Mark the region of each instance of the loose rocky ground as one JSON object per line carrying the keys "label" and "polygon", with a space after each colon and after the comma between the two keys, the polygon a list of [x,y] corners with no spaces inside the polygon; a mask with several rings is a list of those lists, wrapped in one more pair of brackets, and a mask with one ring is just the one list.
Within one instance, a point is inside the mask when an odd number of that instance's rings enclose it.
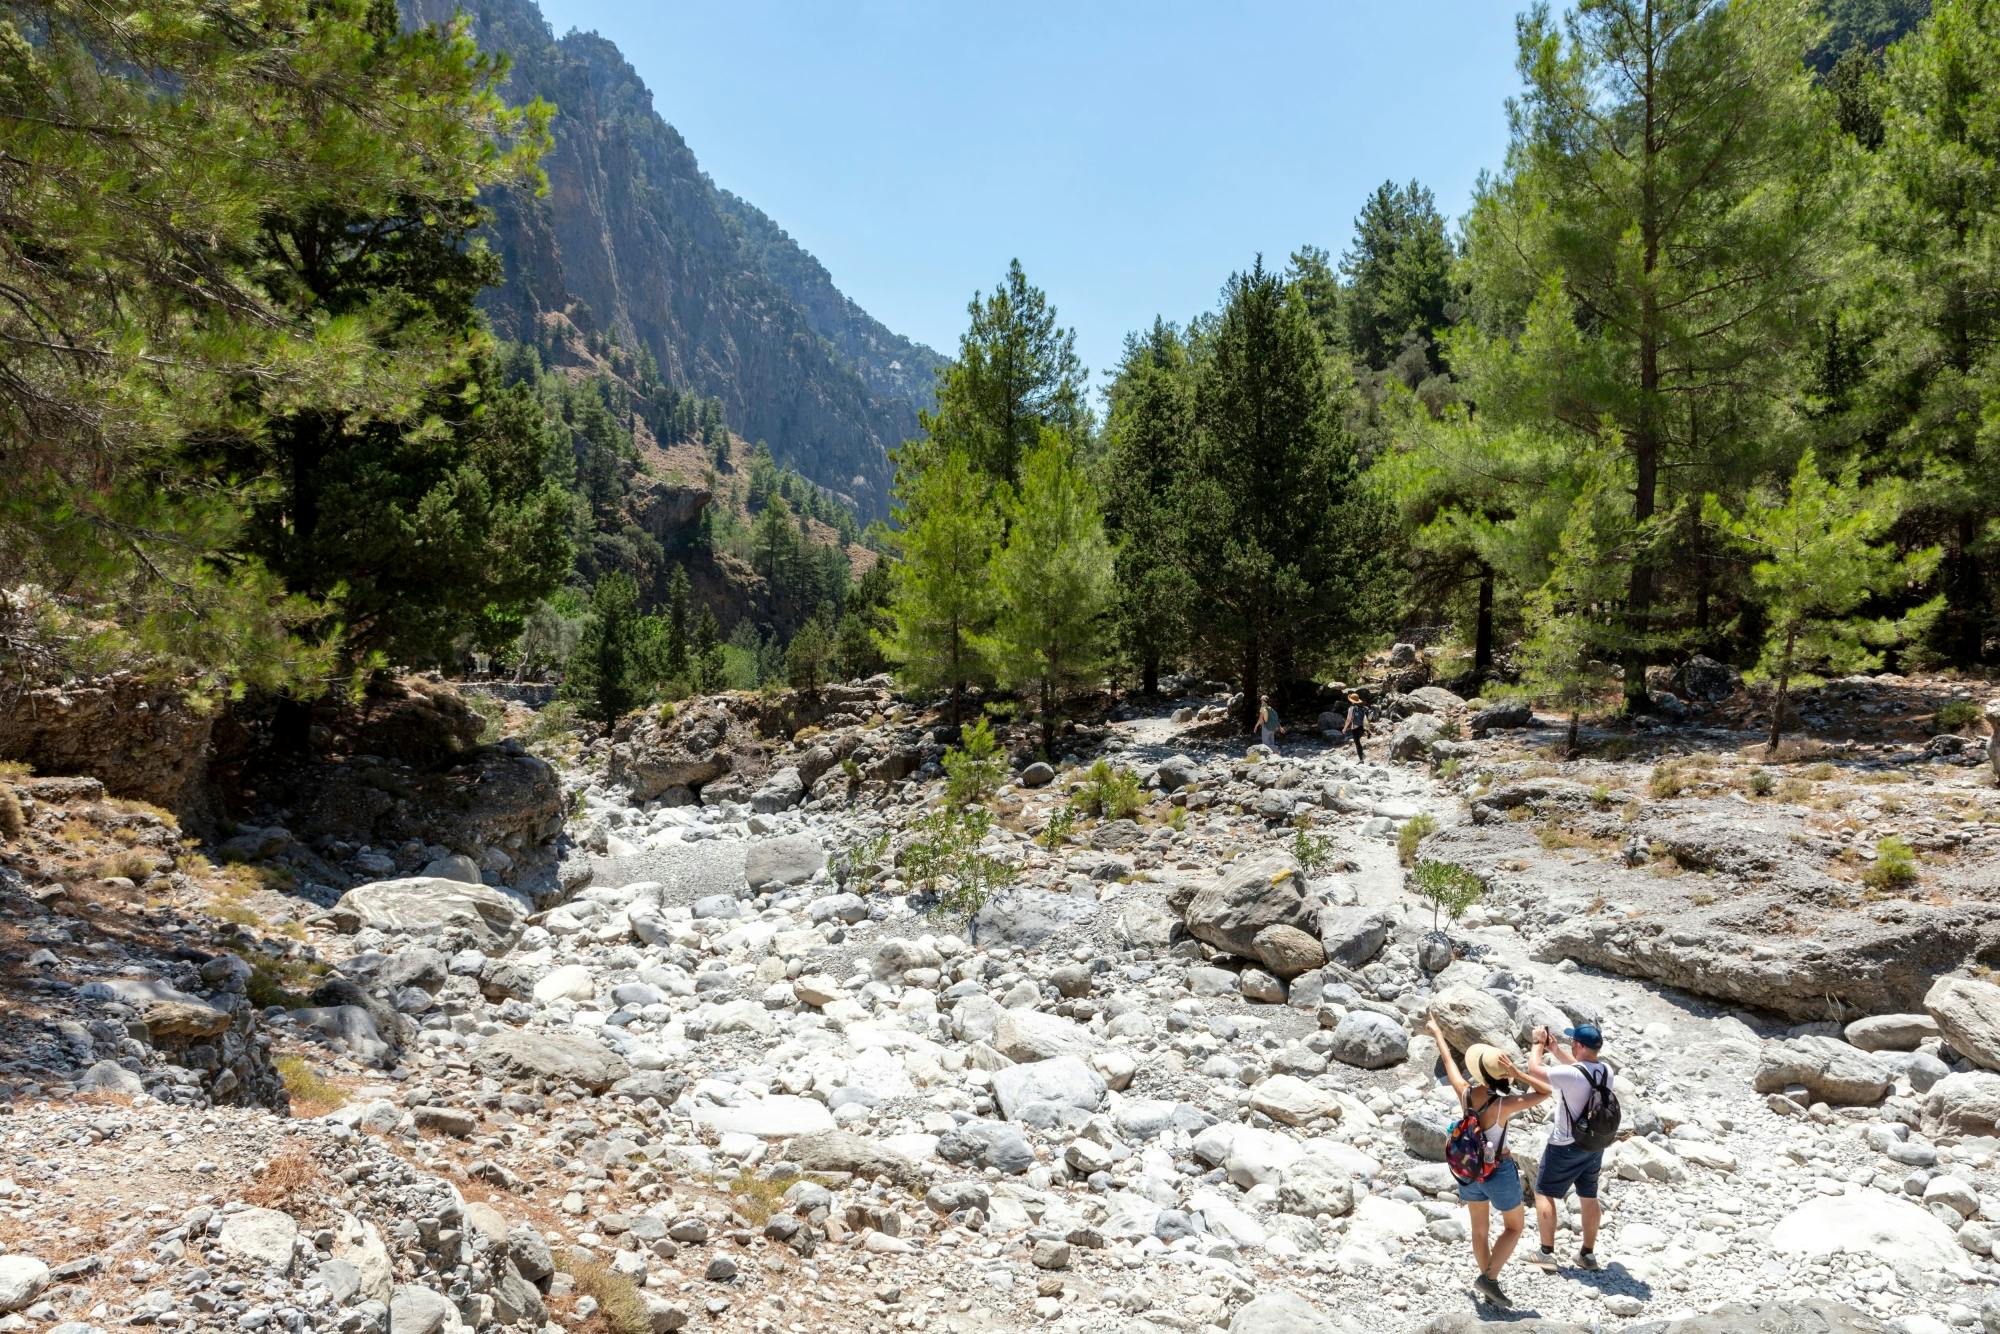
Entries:
{"label": "loose rocky ground", "polygon": [[[1273,757],[1218,738],[1222,698],[1200,692],[1081,734],[1055,769],[1013,759],[986,849],[1018,870],[971,922],[925,915],[895,861],[912,820],[941,799],[945,727],[870,682],[804,701],[714,700],[629,722],[570,771],[562,901],[477,850],[404,849],[428,874],[360,885],[324,913],[255,871],[196,866],[166,821],[37,779],[0,897],[1,1060],[12,1114],[0,1119],[0,1329],[450,1329],[1100,1331],[1460,1330],[1476,1324],[1465,1216],[1440,1158],[1453,1103],[1422,1027],[1516,1048],[1537,1024],[1602,1023],[1629,1133],[1608,1156],[1603,1272],[1578,1270],[1566,1213],[1562,1272],[1507,1271],[1522,1329],[2000,1331],[2000,985],[2000,797],[1980,741],[1924,726],[1956,686],[1889,679],[1837,684],[1808,701],[1806,738],[1766,764],[1745,694],[1696,670],[1675,683],[1694,716],[1641,734],[1587,735],[1584,759],[1556,762],[1557,721],[1419,686],[1389,700],[1366,762],[1297,727]],[[1398,842],[1478,873],[1486,893],[1440,941],[1402,866]],[[1138,775],[1143,802],[1124,819],[1083,818],[1059,841],[1047,829],[1099,756]],[[104,843],[148,860],[51,876]],[[1909,877],[1872,873],[1891,834],[1914,853]],[[1532,1169],[1547,1113],[1517,1126],[1510,1147]]]}

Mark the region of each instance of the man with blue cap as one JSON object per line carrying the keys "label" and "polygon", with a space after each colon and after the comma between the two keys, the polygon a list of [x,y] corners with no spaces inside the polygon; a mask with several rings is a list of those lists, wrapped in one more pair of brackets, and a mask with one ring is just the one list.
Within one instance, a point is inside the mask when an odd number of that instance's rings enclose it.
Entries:
{"label": "man with blue cap", "polygon": [[1555,1093],[1555,1123],[1542,1154],[1534,1186],[1540,1249],[1529,1261],[1550,1272],[1558,1268],[1554,1251],[1558,1204],[1574,1187],[1580,1202],[1582,1242],[1577,1264],[1592,1271],[1600,1267],[1594,1248],[1601,1219],[1598,1189],[1603,1150],[1616,1137],[1619,1109],[1611,1091],[1612,1071],[1599,1057],[1604,1040],[1598,1025],[1585,1023],[1564,1030],[1567,1043],[1559,1043],[1547,1028],[1537,1028],[1527,1070],[1531,1076],[1546,1079]]}

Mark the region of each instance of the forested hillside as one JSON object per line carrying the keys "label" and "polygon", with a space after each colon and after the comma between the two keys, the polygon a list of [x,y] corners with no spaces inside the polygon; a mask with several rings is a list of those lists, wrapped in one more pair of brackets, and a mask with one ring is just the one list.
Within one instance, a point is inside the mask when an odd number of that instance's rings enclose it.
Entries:
{"label": "forested hillside", "polygon": [[824,268],[752,205],[715,187],[681,137],[653,107],[652,95],[612,42],[589,32],[554,38],[533,0],[478,0],[466,5],[407,0],[404,11],[414,19],[441,23],[462,9],[476,41],[512,61],[502,92],[516,103],[541,98],[557,106],[551,149],[542,160],[547,193],[500,187],[491,193],[491,240],[508,277],[483,302],[501,336],[536,345],[551,362],[561,361],[559,324],[565,322],[587,338],[610,338],[651,355],[666,383],[720,401],[728,427],[746,439],[766,441],[777,458],[844,496],[867,518],[886,512],[887,452],[915,430],[917,410],[928,406],[938,354],[889,332],[836,290]]}
{"label": "forested hillside", "polygon": [[[1363,203],[1337,262],[1323,237],[1296,250],[1283,270],[1248,255],[1216,310],[1132,333],[1097,423],[1050,301],[1016,268],[974,314],[921,442],[903,452],[890,650],[911,679],[962,694],[978,682],[1037,690],[1041,712],[1112,662],[1147,687],[1166,665],[1191,664],[1239,683],[1239,725],[1248,730],[1264,691],[1301,702],[1398,628],[1456,647],[1462,682],[1527,695],[1569,713],[1670,709],[1657,670],[1697,652],[1747,664],[1774,687],[1773,747],[1795,685],[1892,662],[1973,670],[2000,657],[2000,430],[2000,4],[1838,4],[1832,21],[1799,4],[1603,1],[1560,18],[1538,9],[1521,18],[1511,146],[1455,228],[1420,183],[1385,183]],[[1058,557],[1081,550],[1116,568],[1113,580],[1081,578]],[[1066,532],[1026,519],[1056,506]]]}
{"label": "forested hillside", "polygon": [[[1461,677],[1583,712],[1669,708],[1658,671],[1696,651],[1751,665],[1775,687],[1774,738],[1792,685],[1888,663],[1976,670],[1995,660],[2000,483],[2000,164],[1997,0],[1839,4],[1831,21],[1790,3],[1606,2],[1522,21],[1510,150],[1455,224],[1420,182],[1386,183],[1284,261],[1244,255],[1213,312],[1161,312],[1094,397],[1054,304],[1017,265],[973,303],[955,360],[942,364],[860,313],[771,220],[711,185],[608,41],[552,38],[526,0],[494,0],[447,27],[410,26],[387,0],[280,11],[264,31],[122,24],[55,6],[33,7],[5,68],[9,225],[0,252],[7,448],[5,648],[27,677],[142,667],[210,689],[320,690],[390,664],[561,671],[579,707],[605,721],[650,698],[895,667],[917,688],[1013,691],[1056,744],[1066,696],[1190,668],[1236,680],[1245,727],[1265,692],[1302,703],[1398,630],[1422,630]],[[861,528],[886,500],[895,520],[868,541]]]}

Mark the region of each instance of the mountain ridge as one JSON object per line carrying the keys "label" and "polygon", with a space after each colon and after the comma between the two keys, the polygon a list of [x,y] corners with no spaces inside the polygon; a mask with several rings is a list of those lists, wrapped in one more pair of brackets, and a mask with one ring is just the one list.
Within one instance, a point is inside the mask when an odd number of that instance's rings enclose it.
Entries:
{"label": "mountain ridge", "polygon": [[563,361],[564,321],[587,339],[597,335],[650,352],[668,383],[722,400],[726,422],[738,436],[768,443],[775,458],[850,501],[864,519],[885,514],[892,475],[887,451],[918,432],[917,412],[931,403],[934,372],[946,358],[888,329],[837,288],[826,268],[762,210],[713,183],[680,133],[657,111],[651,90],[612,40],[574,29],[557,39],[534,0],[402,0],[407,21],[442,22],[463,11],[480,46],[511,58],[505,95],[517,104],[539,96],[556,105],[553,146],[543,161],[550,188],[542,198],[514,189],[492,195],[489,237],[507,275],[482,301],[499,335],[538,346],[549,360]]}

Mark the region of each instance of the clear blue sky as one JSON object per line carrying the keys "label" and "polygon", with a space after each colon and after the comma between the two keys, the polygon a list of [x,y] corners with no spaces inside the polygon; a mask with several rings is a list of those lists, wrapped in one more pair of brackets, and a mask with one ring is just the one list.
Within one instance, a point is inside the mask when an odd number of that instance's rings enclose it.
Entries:
{"label": "clear blue sky", "polygon": [[1072,327],[1096,384],[1114,363],[1124,335],[1161,313],[1179,321],[1213,306],[1224,278],[1262,252],[1276,264],[1305,242],[1342,252],[1364,194],[1386,178],[1422,180],[1450,219],[1463,213],[1480,170],[1498,167],[1507,141],[1503,100],[1516,89],[1512,0],[1297,0],[1188,0],[922,4],[877,0],[542,1],[553,30],[594,29],[620,46],[713,180],[761,207],[828,268],[839,287],[892,329],[953,354],[972,292],[991,288],[1016,255]]}

